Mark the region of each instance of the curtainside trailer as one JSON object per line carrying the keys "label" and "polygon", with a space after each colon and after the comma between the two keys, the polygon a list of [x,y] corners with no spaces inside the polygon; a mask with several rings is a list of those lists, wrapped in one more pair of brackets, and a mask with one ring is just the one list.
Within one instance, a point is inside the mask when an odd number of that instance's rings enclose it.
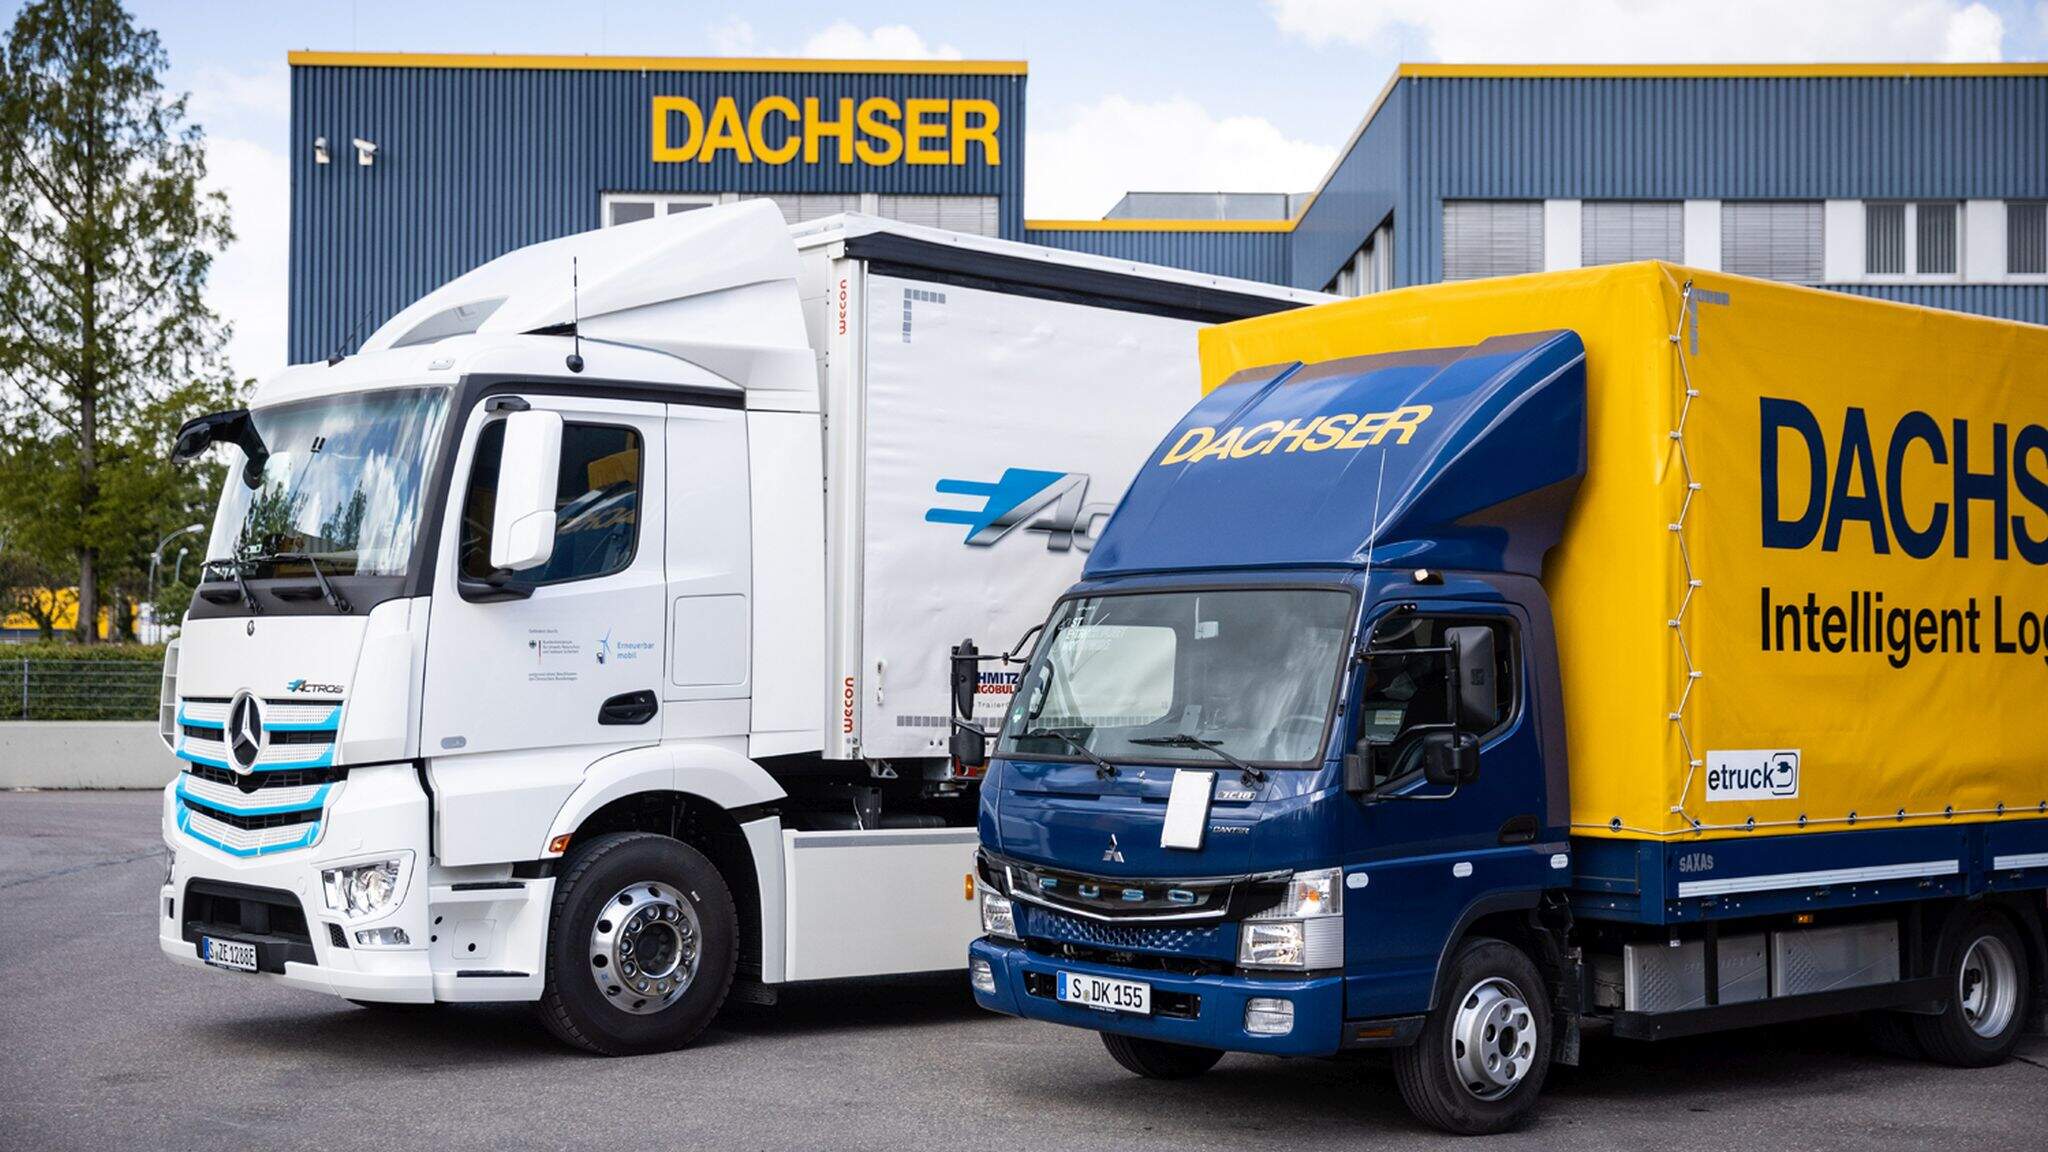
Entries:
{"label": "curtainside trailer", "polygon": [[[2048,679],[2048,330],[1651,263],[1409,290],[1216,327],[1201,337],[1205,395],[1156,448],[1039,636],[999,732],[959,721],[960,759],[990,763],[980,802],[983,937],[969,953],[977,999],[996,1011],[1096,1029],[1124,1067],[1155,1078],[1203,1072],[1226,1050],[1299,1056],[1391,1047],[1401,1093],[1419,1117],[1451,1132],[1494,1132],[1527,1114],[1553,1062],[1575,1063],[1586,1032],[1649,1040],[1782,1020],[1862,1013],[1881,1038],[1953,1065],[2003,1060],[2039,1004],[2048,862],[2048,750],[2032,720]],[[955,684],[985,662],[961,646]]]}

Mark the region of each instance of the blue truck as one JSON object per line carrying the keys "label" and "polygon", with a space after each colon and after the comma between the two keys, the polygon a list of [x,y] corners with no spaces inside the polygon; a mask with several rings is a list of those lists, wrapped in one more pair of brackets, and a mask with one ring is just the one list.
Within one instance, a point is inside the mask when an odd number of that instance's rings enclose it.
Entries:
{"label": "blue truck", "polygon": [[[2042,693],[2048,521],[2048,332],[1649,264],[1408,291],[1226,325],[1202,335],[1206,395],[1161,442],[1091,546],[1082,577],[1007,658],[954,649],[955,757],[987,771],[979,802],[981,936],[968,953],[975,998],[994,1012],[1093,1029],[1126,1070],[1160,1080],[1205,1073],[1228,1051],[1306,1058],[1390,1048],[1400,1094],[1422,1122],[1456,1134],[1500,1132],[1529,1114],[1553,1063],[1576,1064],[1585,1034],[1649,1041],[1795,1019],[1860,1014],[1878,1041],[1951,1065],[1991,1065],[2010,1054],[2039,1005],[2048,850],[2048,757],[2023,710]],[[1001,730],[987,734],[967,718],[993,658],[1023,664]]]}

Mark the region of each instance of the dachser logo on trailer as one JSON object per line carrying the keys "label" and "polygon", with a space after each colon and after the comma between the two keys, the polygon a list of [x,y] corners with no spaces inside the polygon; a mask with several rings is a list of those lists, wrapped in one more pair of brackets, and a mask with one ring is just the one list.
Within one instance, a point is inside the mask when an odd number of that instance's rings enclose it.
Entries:
{"label": "dachser logo on trailer", "polygon": [[[1861,407],[1847,406],[1829,428],[1811,408],[1795,399],[1760,397],[1760,536],[1764,549],[1864,553],[1913,561],[2048,564],[2048,427],[1960,418],[1942,421],[1923,411],[1908,411],[1886,426]],[[1917,656],[1983,653],[2048,657],[2047,605],[2014,604],[1998,593],[1974,594],[1943,581],[1946,603],[1901,604],[1879,587],[1785,594],[1767,585],[1762,588],[1762,651],[1878,655],[1902,670]],[[1925,587],[1929,580],[1909,570],[1853,568],[1844,571],[1895,571]],[[1954,568],[1957,576],[1980,568]]]}
{"label": "dachser logo on trailer", "polygon": [[1350,450],[1379,445],[1391,435],[1396,444],[1405,445],[1434,409],[1429,405],[1410,405],[1383,412],[1327,414],[1305,419],[1269,420],[1248,426],[1233,426],[1222,431],[1206,426],[1189,427],[1155,463],[1160,466],[1216,460],[1233,460],[1276,453],[1317,453],[1333,449]]}

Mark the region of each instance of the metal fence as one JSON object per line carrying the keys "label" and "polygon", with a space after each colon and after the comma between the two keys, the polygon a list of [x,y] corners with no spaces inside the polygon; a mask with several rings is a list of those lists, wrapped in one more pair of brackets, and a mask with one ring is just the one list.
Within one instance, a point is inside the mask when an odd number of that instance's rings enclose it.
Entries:
{"label": "metal fence", "polygon": [[0,684],[8,688],[7,697],[0,701],[0,719],[37,720],[153,720],[157,719],[162,670],[157,663],[135,660],[46,660],[0,657]]}

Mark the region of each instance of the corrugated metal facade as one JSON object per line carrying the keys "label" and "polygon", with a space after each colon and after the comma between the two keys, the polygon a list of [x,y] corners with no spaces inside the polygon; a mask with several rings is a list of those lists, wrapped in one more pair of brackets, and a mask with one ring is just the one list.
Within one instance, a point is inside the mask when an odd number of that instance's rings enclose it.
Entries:
{"label": "corrugated metal facade", "polygon": [[1288,283],[1288,233],[1280,231],[1151,230],[1122,232],[1027,228],[1022,238],[1029,243],[1271,283]]}
{"label": "corrugated metal facade", "polygon": [[[511,248],[599,226],[603,192],[859,192],[1000,197],[1001,234],[1022,234],[1024,75],[352,66],[315,65],[292,67],[289,355],[294,363],[328,355],[437,285]],[[708,114],[719,97],[731,96],[742,109],[771,94],[836,110],[839,98],[987,99],[998,108],[998,165],[741,164],[727,150],[709,162],[654,162],[652,152],[652,100],[656,95],[689,97]],[[378,145],[373,165],[359,166],[350,142],[358,137]],[[314,140],[325,136],[332,163],[315,164]]]}
{"label": "corrugated metal facade", "polygon": [[[1461,199],[1687,200],[2040,199],[2048,196],[2048,73],[1965,75],[1412,75],[1404,68],[1344,153],[1283,244],[1284,283],[1317,290],[1327,285],[1381,222],[1393,217],[1395,285],[1433,283],[1443,279],[1443,201]],[[2036,322],[2048,322],[2048,282],[1936,284],[1826,285],[1861,294]],[[1168,235],[1124,231],[1029,233],[1066,246],[1143,259],[1172,259]],[[1212,232],[1198,249],[1204,271],[1266,277],[1274,255],[1261,245],[1243,265],[1215,263],[1238,250]]]}

